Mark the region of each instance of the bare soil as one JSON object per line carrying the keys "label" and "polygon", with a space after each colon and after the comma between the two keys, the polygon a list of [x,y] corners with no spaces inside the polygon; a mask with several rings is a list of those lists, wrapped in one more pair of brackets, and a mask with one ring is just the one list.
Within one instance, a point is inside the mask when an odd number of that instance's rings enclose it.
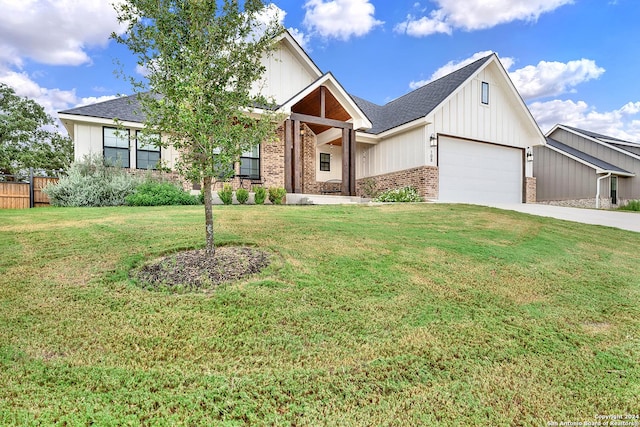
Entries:
{"label": "bare soil", "polygon": [[212,290],[222,283],[235,281],[259,272],[268,265],[270,261],[267,253],[253,248],[245,247],[220,247],[215,249],[215,256],[209,256],[205,250],[191,250],[172,254],[156,260],[135,271],[132,275],[145,289],[169,289],[199,291]]}

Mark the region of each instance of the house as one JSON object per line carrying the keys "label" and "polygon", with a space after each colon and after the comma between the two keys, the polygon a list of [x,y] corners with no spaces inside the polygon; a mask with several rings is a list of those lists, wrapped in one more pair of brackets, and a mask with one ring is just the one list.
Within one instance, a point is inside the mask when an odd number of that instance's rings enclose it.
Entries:
{"label": "house", "polygon": [[547,134],[547,145],[534,147],[534,175],[537,180],[537,200],[541,202],[570,206],[608,208],[622,205],[631,200],[640,199],[640,144],[564,125],[558,124]]}
{"label": "house", "polygon": [[[322,72],[288,32],[281,37],[276,52],[263,60],[266,67],[264,79],[259,85],[265,94],[273,96],[286,119],[279,130],[279,143],[261,145],[243,155],[235,166],[234,186],[244,185],[246,179],[269,186],[283,186],[290,193],[317,194],[327,190],[328,182],[335,186],[334,191],[347,195],[362,194],[365,188],[373,185],[379,190],[412,185],[427,199],[474,203],[535,201],[535,181],[530,156],[532,148],[546,144],[544,137],[495,54],[487,56],[384,105],[378,105],[349,94],[332,73]],[[144,118],[137,111],[136,97],[127,97],[63,111],[58,115],[74,141],[76,160],[89,153],[102,153],[109,158],[120,157],[125,168],[151,168],[158,161],[171,168],[180,154],[170,148],[158,149],[137,137]],[[126,135],[116,132],[116,118],[126,130]]]}

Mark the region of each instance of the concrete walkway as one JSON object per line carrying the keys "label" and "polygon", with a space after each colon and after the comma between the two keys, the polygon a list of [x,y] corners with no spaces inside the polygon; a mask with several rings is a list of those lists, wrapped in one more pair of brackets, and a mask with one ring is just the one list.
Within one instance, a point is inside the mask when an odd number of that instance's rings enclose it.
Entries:
{"label": "concrete walkway", "polygon": [[629,231],[640,232],[640,213],[634,212],[616,211],[589,209],[564,207],[540,204],[492,204],[488,206],[506,210],[511,210],[541,216],[548,217],[582,223],[613,227]]}

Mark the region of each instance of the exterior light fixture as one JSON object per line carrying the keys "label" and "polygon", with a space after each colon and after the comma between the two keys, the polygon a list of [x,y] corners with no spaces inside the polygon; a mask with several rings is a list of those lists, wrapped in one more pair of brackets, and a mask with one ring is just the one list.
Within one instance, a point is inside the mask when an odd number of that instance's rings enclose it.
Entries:
{"label": "exterior light fixture", "polygon": [[430,145],[430,146],[434,147],[437,146],[437,138],[436,134],[431,134],[430,139],[429,137]]}
{"label": "exterior light fixture", "polygon": [[533,158],[534,156],[533,151],[531,147],[527,147],[526,150],[526,161],[529,162],[533,162]]}

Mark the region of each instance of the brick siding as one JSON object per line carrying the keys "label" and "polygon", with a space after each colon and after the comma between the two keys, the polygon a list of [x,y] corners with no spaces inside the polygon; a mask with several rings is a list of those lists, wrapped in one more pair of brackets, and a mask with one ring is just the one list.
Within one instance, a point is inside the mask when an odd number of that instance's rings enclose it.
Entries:
{"label": "brick siding", "polygon": [[536,203],[537,199],[536,196],[537,186],[535,177],[525,177],[525,203]]}
{"label": "brick siding", "polygon": [[260,173],[266,187],[284,187],[285,177],[285,155],[284,132],[284,127],[280,126],[277,131],[278,139],[274,142],[270,142],[261,144]]}
{"label": "brick siding", "polygon": [[439,181],[438,168],[433,166],[424,166],[396,172],[358,179],[356,185],[356,194],[362,196],[366,196],[363,191],[367,184],[366,180],[372,180],[375,185],[375,189],[377,192],[409,186],[415,187],[421,196],[427,199],[438,199],[438,189]]}

